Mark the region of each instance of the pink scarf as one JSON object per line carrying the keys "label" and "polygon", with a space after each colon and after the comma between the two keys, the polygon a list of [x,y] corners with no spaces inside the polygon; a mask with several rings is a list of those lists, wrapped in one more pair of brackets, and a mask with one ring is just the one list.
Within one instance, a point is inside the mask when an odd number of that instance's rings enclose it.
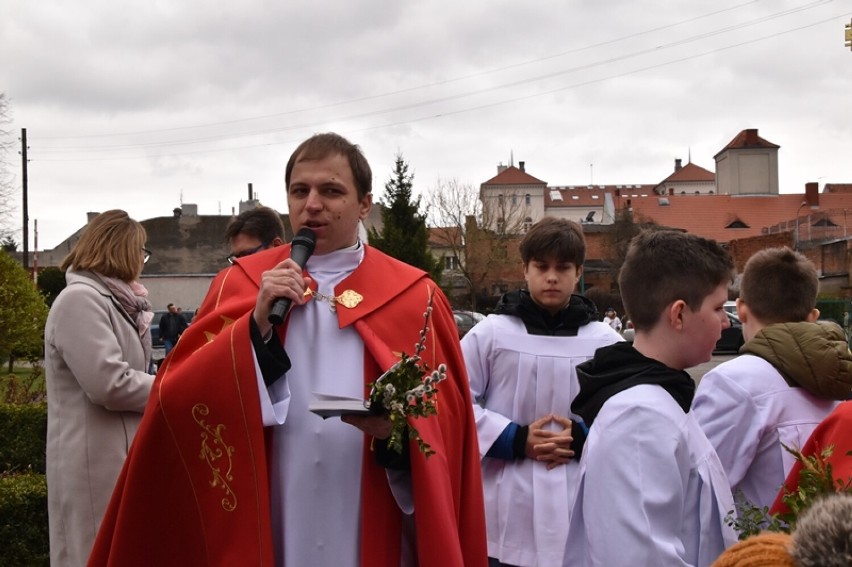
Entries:
{"label": "pink scarf", "polygon": [[115,297],[126,312],[135,322],[145,355],[146,365],[145,371],[151,358],[152,344],[150,331],[151,321],[154,315],[151,304],[148,300],[148,291],[142,284],[137,281],[128,282],[115,278],[108,277],[98,274],[98,276]]}

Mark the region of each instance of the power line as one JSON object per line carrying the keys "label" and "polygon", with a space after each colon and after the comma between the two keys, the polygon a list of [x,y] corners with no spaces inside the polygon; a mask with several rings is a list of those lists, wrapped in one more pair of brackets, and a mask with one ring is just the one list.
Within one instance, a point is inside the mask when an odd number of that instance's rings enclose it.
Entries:
{"label": "power line", "polygon": [[[634,58],[689,42],[724,33],[812,7],[815,3],[807,6],[793,9],[740,24],[708,32],[648,49],[531,78],[454,95],[329,119],[321,123],[313,122],[246,133],[233,134],[179,141],[67,149],[63,151],[112,151],[147,147],[154,148],[201,143],[311,128],[329,121],[347,121],[418,108],[505,89]],[[839,17],[848,16],[851,12],[738,43],[643,67],[544,91],[464,108],[433,113],[428,115],[360,128],[341,130],[347,132],[360,132],[390,127],[480,110],[542,96],[623,77],[763,41],[833,21]],[[39,160],[45,162],[105,161],[160,158],[235,150],[293,143],[299,139],[215,148],[211,148],[163,154],[115,157],[52,159],[48,158]],[[47,152],[58,148],[43,148]]]}
{"label": "power line", "polygon": [[[389,97],[468,80],[508,70],[531,65],[577,53],[625,41],[653,33],[677,27],[724,13],[737,10],[756,3],[760,0],[749,0],[736,5],[631,34],[549,55],[461,76],[389,92],[372,95],[311,107],[252,117],[225,121],[185,126],[131,132],[69,136],[41,136],[43,140],[82,139],[153,134],[222,126],[282,117],[300,113],[316,111]],[[801,9],[809,9],[832,0],[816,0]]]}

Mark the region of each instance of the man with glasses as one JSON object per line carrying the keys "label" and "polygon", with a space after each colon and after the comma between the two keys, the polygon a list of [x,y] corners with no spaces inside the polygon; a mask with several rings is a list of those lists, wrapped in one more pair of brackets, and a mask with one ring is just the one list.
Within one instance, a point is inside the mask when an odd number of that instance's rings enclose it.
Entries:
{"label": "man with glasses", "polygon": [[272,208],[261,206],[243,212],[232,220],[226,230],[225,236],[230,248],[230,253],[227,259],[229,263],[233,264],[235,260],[269,248],[273,248],[284,244],[284,227],[280,215]]}

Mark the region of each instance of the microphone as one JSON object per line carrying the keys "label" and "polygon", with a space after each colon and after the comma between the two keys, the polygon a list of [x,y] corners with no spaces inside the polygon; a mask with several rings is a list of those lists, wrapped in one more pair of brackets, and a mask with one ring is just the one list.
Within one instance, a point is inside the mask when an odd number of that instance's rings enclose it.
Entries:
{"label": "microphone", "polygon": [[[298,232],[293,239],[291,243],[291,259],[297,263],[303,269],[307,261],[314,251],[316,242],[316,236],[313,230],[304,226]],[[280,325],[291,307],[291,299],[287,298],[277,298],[274,302],[271,310],[268,316],[268,321],[273,325]]]}

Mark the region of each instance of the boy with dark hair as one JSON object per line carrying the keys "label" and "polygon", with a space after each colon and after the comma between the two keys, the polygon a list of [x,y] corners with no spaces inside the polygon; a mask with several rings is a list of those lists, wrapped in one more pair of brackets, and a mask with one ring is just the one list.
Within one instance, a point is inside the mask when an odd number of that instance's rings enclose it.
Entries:
{"label": "boy with dark hair", "polygon": [[702,377],[693,405],[696,418],[715,448],[734,491],[758,507],[770,506],[795,460],[782,446],[802,447],[817,424],[825,418],[840,401],[848,398],[852,388],[852,361],[842,329],[832,322],[816,322],[820,312],[815,308],[819,278],[812,263],[803,255],[788,248],[773,248],[757,252],[746,262],[737,308],[746,342],[740,350],[741,356],[719,365]]}
{"label": "boy with dark hair", "polygon": [[734,507],[730,489],[716,454],[689,410],[695,388],[694,380],[683,370],[709,360],[723,327],[729,324],[723,308],[734,267],[729,255],[715,242],[678,231],[642,232],[633,239],[618,279],[624,305],[636,328],[634,344],[620,343],[598,349],[593,359],[578,366],[580,392],[571,406],[590,428],[579,466],[579,483],[572,511],[564,561],[565,566],[707,566],[737,538],[723,518]]}
{"label": "boy with dark hair", "polygon": [[607,323],[598,322],[594,304],[584,297],[572,294],[581,276],[586,246],[580,225],[569,220],[546,217],[529,229],[520,246],[527,289],[510,292],[501,297],[494,314],[475,326],[461,341],[471,386],[482,464],[490,565],[537,566],[562,565],[570,508],[565,506],[574,490],[578,470],[571,442],[585,437],[577,415],[570,412],[570,404],[578,390],[575,366],[593,356],[595,349],[622,339]]}

